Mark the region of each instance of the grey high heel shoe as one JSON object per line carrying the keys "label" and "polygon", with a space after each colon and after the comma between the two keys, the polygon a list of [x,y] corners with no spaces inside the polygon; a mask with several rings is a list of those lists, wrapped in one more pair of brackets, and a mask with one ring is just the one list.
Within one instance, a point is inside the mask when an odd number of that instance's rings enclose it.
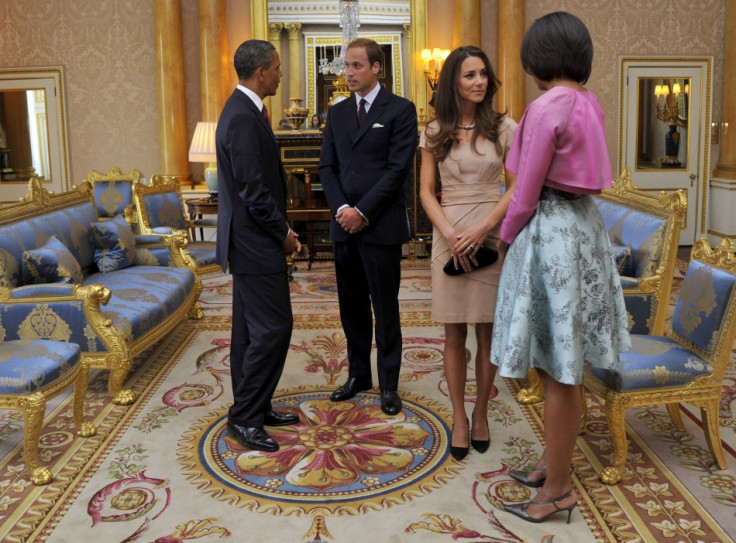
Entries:
{"label": "grey high heel shoe", "polygon": [[[553,515],[562,511],[568,511],[567,525],[570,523],[572,511],[577,505],[577,501],[570,506],[561,509],[556,503],[567,498],[572,494],[573,490],[571,488],[567,493],[555,499],[539,501],[531,501],[519,504],[504,504],[504,510],[517,516],[529,522],[536,523],[540,523],[545,521]],[[543,517],[537,518],[530,516],[526,511],[529,505],[545,505],[552,504],[556,509]]]}
{"label": "grey high heel shoe", "polygon": [[[543,486],[546,480],[546,472],[546,468],[533,468],[526,472],[518,470],[509,470],[508,475],[517,481],[525,485],[525,486],[537,488]],[[545,477],[538,480],[529,480],[528,477],[530,473],[535,471],[541,472],[545,472]]]}

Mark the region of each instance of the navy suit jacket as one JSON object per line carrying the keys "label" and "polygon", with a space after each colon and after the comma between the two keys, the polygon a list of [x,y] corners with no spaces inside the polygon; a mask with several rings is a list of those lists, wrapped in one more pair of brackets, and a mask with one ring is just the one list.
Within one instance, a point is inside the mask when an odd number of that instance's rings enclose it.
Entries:
{"label": "navy suit jacket", "polygon": [[286,260],[283,248],[283,243],[288,233],[286,210],[286,176],[281,162],[279,149],[272,130],[252,100],[241,90],[235,89],[225,105],[218,121],[216,132],[216,142],[218,177],[218,218],[216,260],[225,271],[229,262],[230,273],[241,274],[262,274],[286,271]]}
{"label": "navy suit jacket", "polygon": [[342,229],[334,216],[343,203],[355,207],[369,220],[369,225],[357,235],[367,242],[377,244],[402,244],[410,240],[410,229],[405,197],[405,184],[415,155],[417,143],[417,116],[414,104],[381,88],[369,110],[363,125],[359,127],[355,97],[351,97],[329,107],[319,165],[320,178],[331,212],[330,239],[334,241],[346,241],[349,234]]}

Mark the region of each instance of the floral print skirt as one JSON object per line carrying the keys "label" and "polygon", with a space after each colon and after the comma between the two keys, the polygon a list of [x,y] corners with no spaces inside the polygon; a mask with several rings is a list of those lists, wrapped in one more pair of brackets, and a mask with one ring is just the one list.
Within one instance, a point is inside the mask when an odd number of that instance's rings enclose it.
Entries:
{"label": "floral print skirt", "polygon": [[631,349],[627,316],[620,280],[611,251],[609,238],[597,207],[591,196],[568,193],[544,187],[535,214],[509,247],[503,266],[496,305],[495,322],[490,360],[499,367],[499,374],[504,377],[524,378],[530,368],[540,368],[561,384],[582,384],[584,367],[592,366],[610,369],[618,363],[619,353]]}

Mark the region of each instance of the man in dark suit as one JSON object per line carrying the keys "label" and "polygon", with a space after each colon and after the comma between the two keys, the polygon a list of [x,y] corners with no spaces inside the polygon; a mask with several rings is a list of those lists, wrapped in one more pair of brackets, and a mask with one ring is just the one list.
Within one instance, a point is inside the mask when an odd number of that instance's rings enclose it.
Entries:
{"label": "man in dark suit", "polygon": [[374,314],[378,370],[382,411],[391,416],[401,411],[401,401],[397,393],[402,349],[398,296],[400,281],[401,246],[411,238],[404,189],[417,144],[417,119],[415,106],[409,101],[393,94],[377,84],[383,54],[380,47],[374,40],[356,39],[348,45],[345,58],[348,87],[355,95],[332,106],[328,112],[320,158],[319,174],[332,215],[330,237],[333,243],[340,312],[348,347],[349,372],[348,381],[330,395],[333,401],[346,400],[373,386],[370,360],[373,332],[372,318]]}
{"label": "man in dark suit", "polygon": [[271,400],[282,373],[289,346],[293,322],[285,254],[295,254],[300,248],[296,233],[289,228],[286,215],[286,179],[277,144],[262,99],[275,94],[282,75],[279,56],[273,45],[263,40],[249,40],[240,45],[234,56],[234,66],[240,82],[226,103],[217,124],[216,145],[219,182],[216,259],[225,272],[228,265],[233,278],[233,309],[230,365],[234,402],[229,411],[227,427],[230,434],[249,449],[275,452],[279,447],[263,426],[278,426],[297,423],[297,414],[273,411]]}

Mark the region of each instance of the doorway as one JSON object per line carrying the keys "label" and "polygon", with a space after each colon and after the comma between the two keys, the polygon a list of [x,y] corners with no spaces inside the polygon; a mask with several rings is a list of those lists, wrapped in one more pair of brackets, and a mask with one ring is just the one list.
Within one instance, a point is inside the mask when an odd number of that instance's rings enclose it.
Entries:
{"label": "doorway", "polygon": [[620,130],[619,171],[626,167],[631,168],[633,183],[642,190],[667,193],[680,189],[687,191],[688,208],[680,234],[680,245],[691,245],[706,232],[710,131],[712,58],[679,58],[654,57],[650,58],[623,58],[621,64],[620,99],[621,107]]}

